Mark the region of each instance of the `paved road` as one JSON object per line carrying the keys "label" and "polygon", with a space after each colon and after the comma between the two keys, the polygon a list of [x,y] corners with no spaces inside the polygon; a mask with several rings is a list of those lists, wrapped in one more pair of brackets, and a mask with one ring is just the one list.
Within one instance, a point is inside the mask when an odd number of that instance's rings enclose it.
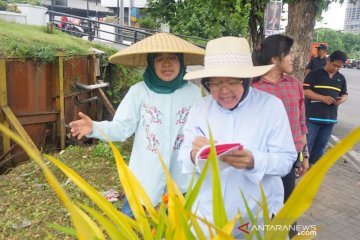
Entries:
{"label": "paved road", "polygon": [[[346,77],[349,96],[347,101],[339,107],[338,116],[338,124],[336,124],[334,129],[333,134],[334,135],[341,139],[354,129],[360,126],[360,107],[359,109],[360,103],[360,70],[352,69],[341,69],[340,72]],[[353,149],[359,153],[360,153],[360,142]]]}
{"label": "paved road", "polygon": [[[297,223],[302,226],[308,226],[315,225],[319,227],[315,239],[320,240],[360,240],[360,148],[360,142],[353,149],[355,151],[341,159],[329,170],[312,205],[301,217]],[[347,79],[349,96],[348,101],[339,107],[338,123],[334,129],[333,134],[336,137],[331,139],[329,146],[330,147],[345,136],[354,129],[360,126],[360,70],[352,69],[341,69],[341,73],[343,73]],[[347,156],[351,157],[350,160]]]}
{"label": "paved road", "polygon": [[360,172],[354,169],[350,163],[344,163],[344,159],[340,159],[329,171],[316,196],[312,205],[298,221],[298,225],[305,226],[315,225],[320,228],[316,233],[316,240],[360,240]]}

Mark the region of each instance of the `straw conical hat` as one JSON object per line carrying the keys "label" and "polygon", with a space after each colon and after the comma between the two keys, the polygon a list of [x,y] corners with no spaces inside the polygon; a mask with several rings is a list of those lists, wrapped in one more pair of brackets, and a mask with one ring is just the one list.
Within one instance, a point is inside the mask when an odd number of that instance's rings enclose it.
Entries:
{"label": "straw conical hat", "polygon": [[137,67],[143,66],[147,66],[147,54],[150,53],[168,52],[175,53],[183,53],[184,57],[185,65],[199,65],[203,64],[204,60],[205,50],[195,45],[180,38],[169,33],[157,33],[142,40],[122,50],[111,56],[110,56],[109,60],[111,63]]}
{"label": "straw conical hat", "polygon": [[244,38],[227,36],[225,37],[214,39],[207,43],[203,69],[187,73],[184,77],[185,80],[189,80],[212,77],[226,77],[245,78],[249,78],[263,75],[271,69],[274,65],[253,66],[250,49],[248,41]]}

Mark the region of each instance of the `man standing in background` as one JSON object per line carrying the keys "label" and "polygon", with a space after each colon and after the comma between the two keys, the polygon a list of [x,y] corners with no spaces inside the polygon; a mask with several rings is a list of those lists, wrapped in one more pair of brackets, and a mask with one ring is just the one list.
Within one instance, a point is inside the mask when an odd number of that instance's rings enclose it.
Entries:
{"label": "man standing in background", "polygon": [[326,65],[326,58],[327,50],[327,46],[323,44],[321,44],[317,47],[317,56],[312,58],[311,59],[307,65],[305,71],[305,77],[311,71],[318,68],[322,67]]}
{"label": "man standing in background", "polygon": [[347,87],[345,77],[338,71],[346,61],[347,57],[346,53],[339,51],[335,51],[330,56],[325,66],[312,71],[306,76],[303,85],[305,98],[305,105],[308,133],[307,137],[308,149],[310,156],[309,160],[310,166],[316,163],[317,160],[324,154],[324,150],[332,132],[333,128],[337,121],[337,116],[338,106],[347,100]]}

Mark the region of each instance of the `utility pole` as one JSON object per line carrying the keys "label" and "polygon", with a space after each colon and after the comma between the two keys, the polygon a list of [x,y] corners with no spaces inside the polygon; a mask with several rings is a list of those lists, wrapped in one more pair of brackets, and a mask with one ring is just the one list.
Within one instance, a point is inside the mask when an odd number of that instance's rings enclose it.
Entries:
{"label": "utility pole", "polygon": [[98,0],[96,0],[96,20],[99,21],[98,14]]}
{"label": "utility pole", "polygon": [[89,0],[87,0],[87,18],[89,18]]}
{"label": "utility pole", "polygon": [[119,0],[121,1],[120,6],[120,24],[123,25],[124,23],[124,0]]}
{"label": "utility pole", "polygon": [[[118,12],[117,10],[118,23],[119,25],[123,25],[124,23],[124,0],[117,0],[117,8]],[[116,37],[121,43],[122,39],[122,30],[120,28],[116,28],[118,29],[116,30],[119,35]]]}
{"label": "utility pole", "polygon": [[120,10],[119,1],[121,0],[117,0],[117,16],[119,22],[120,20]]}
{"label": "utility pole", "polygon": [[134,0],[130,0],[130,2],[128,12],[128,25],[131,26],[131,20],[132,12],[134,5]]}
{"label": "utility pole", "polygon": [[[54,11],[54,7],[53,9],[54,5],[54,0],[51,0],[51,11]],[[50,15],[50,21],[52,21],[53,23],[54,19],[54,15],[52,12]]]}

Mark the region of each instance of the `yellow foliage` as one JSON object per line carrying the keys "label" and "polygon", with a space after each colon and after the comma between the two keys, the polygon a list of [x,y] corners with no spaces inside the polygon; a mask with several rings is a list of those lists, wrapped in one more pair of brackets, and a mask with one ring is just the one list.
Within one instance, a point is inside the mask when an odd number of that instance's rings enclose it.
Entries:
{"label": "yellow foliage", "polygon": [[[215,154],[214,142],[211,135],[211,152],[204,169],[195,183],[190,185],[185,198],[173,180],[159,153],[159,158],[166,176],[168,192],[157,210],[153,207],[149,198],[144,190],[124,161],[119,151],[113,144],[109,143],[115,156],[119,178],[136,219],[132,219],[120,212],[80,176],[57,159],[50,156],[45,156],[65,174],[99,207],[100,211],[80,203],[76,204],[71,200],[52,173],[44,163],[40,155],[36,154],[23,140],[0,123],[0,132],[10,137],[22,147],[32,159],[40,165],[48,182],[52,187],[70,213],[73,225],[79,239],[104,239],[108,237],[112,239],[161,239],[206,239],[206,235],[200,227],[200,223],[207,225],[212,239],[233,239],[231,233],[236,222],[241,220],[241,215],[228,221],[221,193],[219,170]],[[301,180],[283,208],[271,221],[268,217],[268,212],[265,195],[262,189],[262,203],[258,203],[263,209],[264,224],[272,226],[285,225],[289,226],[309,208],[322,181],[329,168],[360,139],[360,128],[357,128],[321,158]],[[214,223],[210,223],[199,217],[190,210],[200,190],[201,185],[209,168],[210,164],[213,181],[213,209]],[[286,239],[289,232],[271,230],[264,233],[264,239]],[[254,235],[258,239],[263,239],[259,232],[251,232],[245,238],[252,239]],[[258,220],[249,210],[247,212],[253,224]],[[309,239],[309,237],[303,238],[297,235],[296,239]]]}

